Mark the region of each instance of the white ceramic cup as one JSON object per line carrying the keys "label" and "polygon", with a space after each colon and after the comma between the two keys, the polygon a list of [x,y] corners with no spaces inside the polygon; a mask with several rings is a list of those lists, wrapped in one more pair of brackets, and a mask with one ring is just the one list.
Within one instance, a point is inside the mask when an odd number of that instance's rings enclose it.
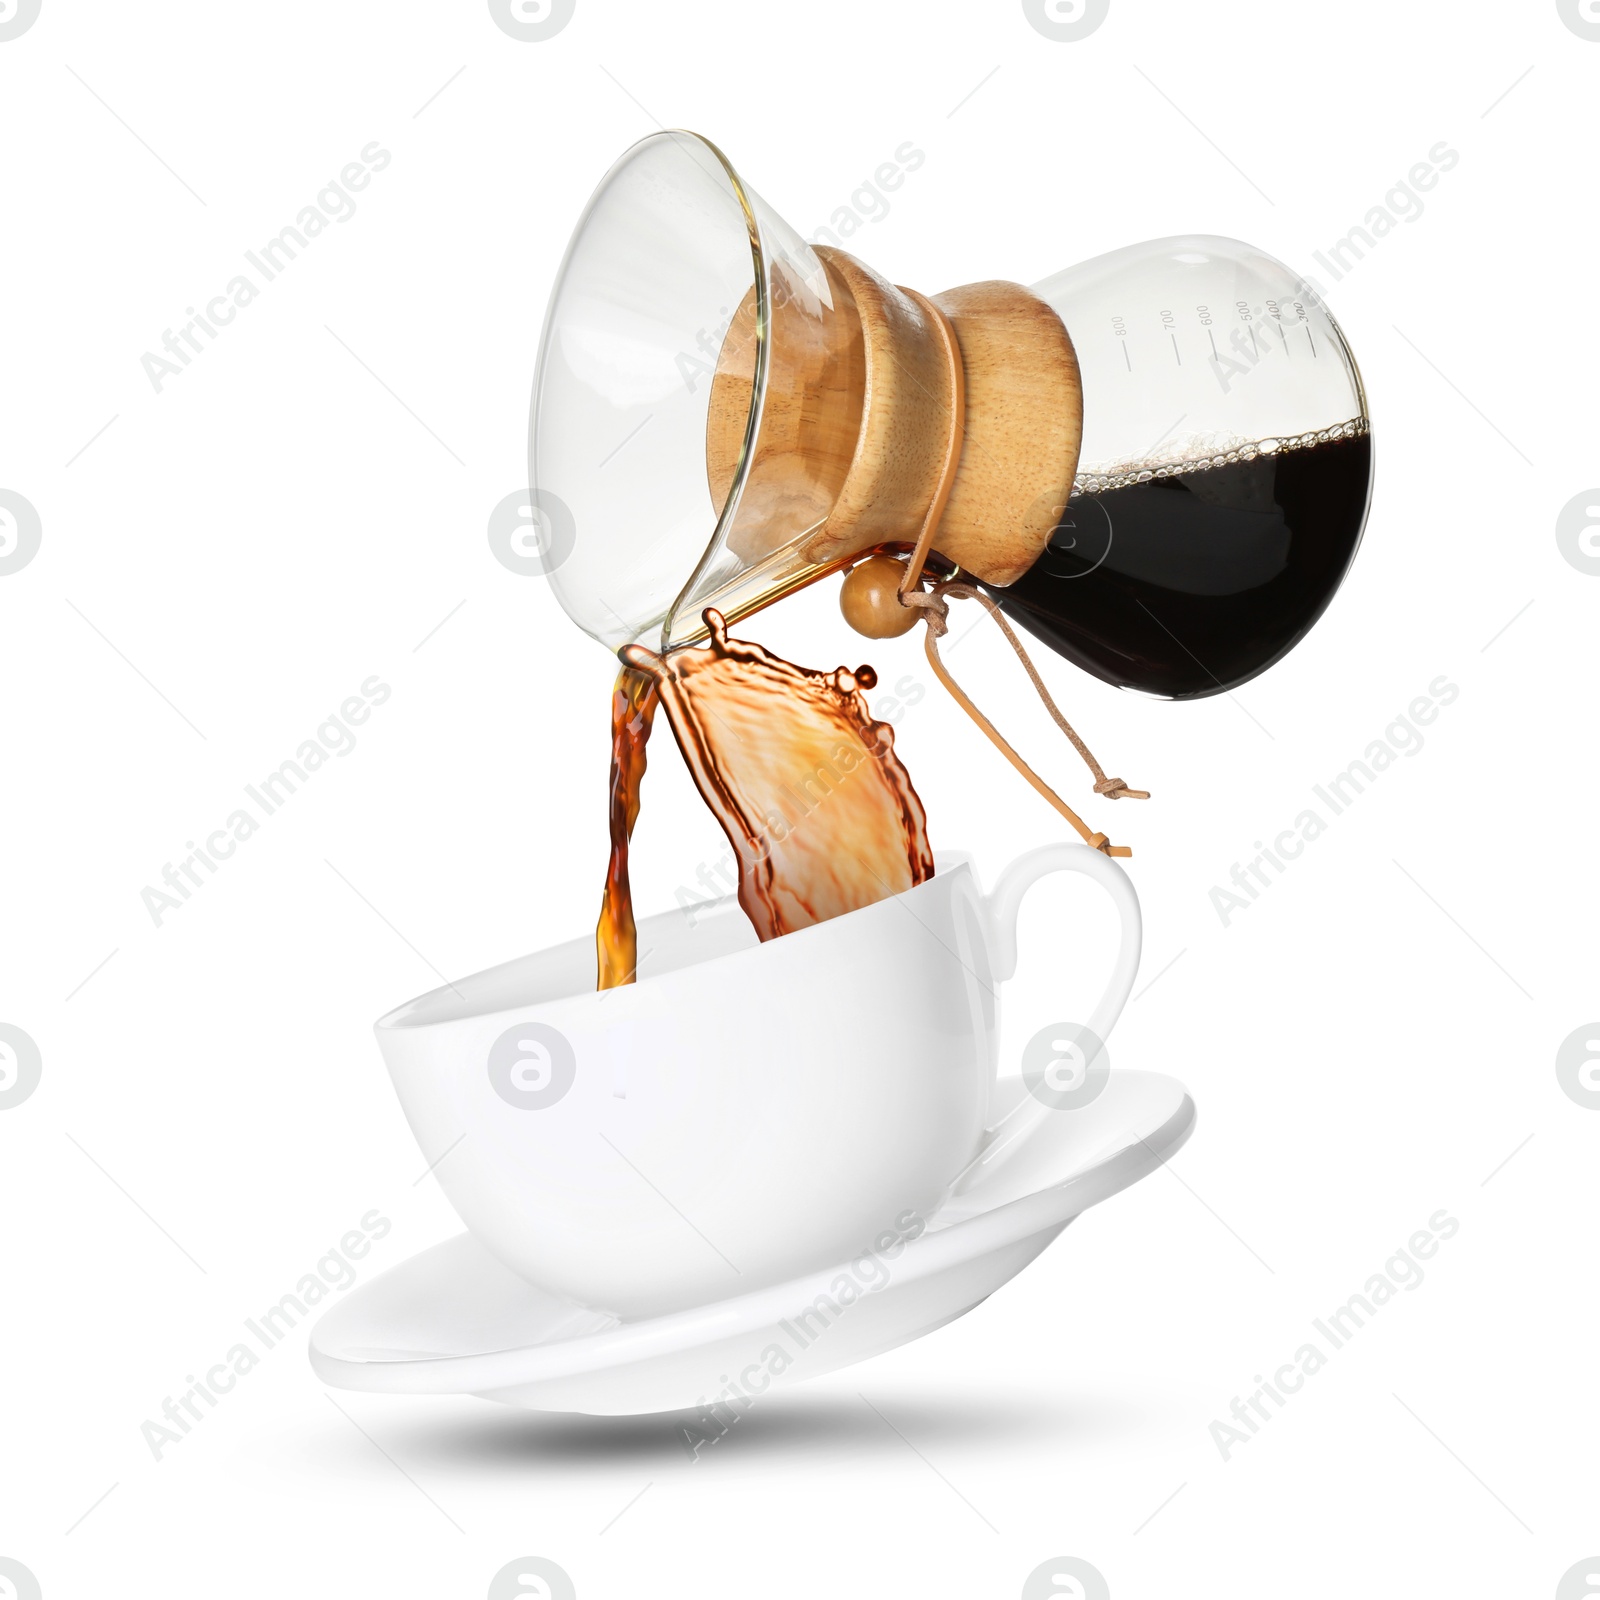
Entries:
{"label": "white ceramic cup", "polygon": [[1025,1095],[1021,1112],[989,1125],[998,1053],[998,985],[1016,970],[1016,913],[1029,886],[1051,872],[1081,872],[1107,890],[1122,924],[1112,978],[1085,1025],[1103,1043],[1129,995],[1138,961],[1141,917],[1132,884],[1112,859],[1079,845],[1058,843],[1024,854],[982,895],[968,860],[942,857],[935,877],[895,897],[761,945],[735,899],[645,918],[638,924],[639,981],[596,993],[594,941],[585,938],[490,969],[405,1004],[375,1025],[381,1052],[423,1155],[466,1225],[497,1258],[527,1280],[583,1305],[629,1318],[654,1315],[753,1290],[838,1263],[920,1231],[946,1196],[1005,1158],[1052,1106]]}

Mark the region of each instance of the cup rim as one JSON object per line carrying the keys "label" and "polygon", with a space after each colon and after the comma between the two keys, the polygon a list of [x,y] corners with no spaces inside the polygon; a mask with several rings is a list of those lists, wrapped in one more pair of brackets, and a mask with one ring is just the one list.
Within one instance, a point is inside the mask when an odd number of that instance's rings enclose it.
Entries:
{"label": "cup rim", "polygon": [[[639,976],[627,989],[648,994],[686,973],[752,956],[770,947],[809,948],[833,926],[915,895],[945,881],[953,881],[962,874],[975,881],[975,864],[969,851],[936,851],[934,874],[921,883],[884,899],[755,945],[710,956],[663,973]],[[373,1027],[380,1036],[416,1033],[544,1007],[591,1000],[610,991],[584,989],[541,1000],[488,1004],[463,1014],[428,1017],[423,1008],[448,996],[458,998],[450,981],[400,1004],[378,1018]],[[713,911],[737,907],[737,895],[731,894],[695,906],[670,908],[640,919],[640,930],[664,919],[706,915]],[[460,980],[462,984],[519,961],[545,955],[571,941],[562,941],[470,974]]]}

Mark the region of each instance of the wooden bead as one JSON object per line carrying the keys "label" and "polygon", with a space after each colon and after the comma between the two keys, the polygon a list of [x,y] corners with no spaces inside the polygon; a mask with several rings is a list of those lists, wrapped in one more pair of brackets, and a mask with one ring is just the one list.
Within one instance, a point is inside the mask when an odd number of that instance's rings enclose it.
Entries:
{"label": "wooden bead", "polygon": [[918,608],[902,605],[897,592],[906,569],[901,562],[885,555],[874,555],[854,566],[844,579],[840,595],[840,607],[845,620],[857,632],[869,638],[885,639],[903,636],[917,624],[919,614]]}

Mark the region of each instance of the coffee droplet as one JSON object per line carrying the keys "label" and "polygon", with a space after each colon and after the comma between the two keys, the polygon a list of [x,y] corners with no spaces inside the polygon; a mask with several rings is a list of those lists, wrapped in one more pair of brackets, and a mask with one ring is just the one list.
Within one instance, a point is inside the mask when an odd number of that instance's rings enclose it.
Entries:
{"label": "coffee droplet", "polygon": [[899,637],[915,626],[918,619],[918,608],[903,605],[898,596],[899,585],[906,572],[902,563],[888,556],[875,555],[857,564],[845,577],[840,594],[840,607],[845,620],[857,632],[873,640]]}

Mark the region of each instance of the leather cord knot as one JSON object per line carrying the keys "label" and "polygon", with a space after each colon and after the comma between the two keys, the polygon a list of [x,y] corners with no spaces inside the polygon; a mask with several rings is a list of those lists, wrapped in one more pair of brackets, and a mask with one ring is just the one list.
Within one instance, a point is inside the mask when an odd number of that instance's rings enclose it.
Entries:
{"label": "leather cord knot", "polygon": [[1130,789],[1121,778],[1102,778],[1094,784],[1094,792],[1111,799],[1130,798],[1142,799],[1150,797],[1149,792]]}
{"label": "leather cord knot", "polygon": [[936,638],[944,637],[948,628],[948,603],[942,594],[936,591],[931,592],[918,588],[907,592],[902,590],[899,595],[900,604],[920,610],[931,635]]}

